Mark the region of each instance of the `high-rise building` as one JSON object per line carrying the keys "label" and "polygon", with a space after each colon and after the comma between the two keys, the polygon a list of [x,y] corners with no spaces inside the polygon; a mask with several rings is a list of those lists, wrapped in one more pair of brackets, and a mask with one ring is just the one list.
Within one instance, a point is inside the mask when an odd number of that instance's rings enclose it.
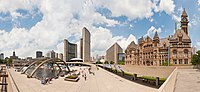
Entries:
{"label": "high-rise building", "polygon": [[116,43],[112,45],[106,52],[106,61],[111,62],[111,61],[115,63],[116,65],[118,63],[119,59],[118,55],[119,57],[119,53],[123,53],[123,49],[120,47],[118,43]]}
{"label": "high-rise building", "polygon": [[0,59],[4,59],[4,53],[1,53],[0,55]]}
{"label": "high-rise building", "polygon": [[62,60],[63,60],[63,54],[61,53],[60,52],[58,58]]}
{"label": "high-rise building", "polygon": [[142,37],[138,44],[135,44],[134,41],[130,43],[130,44],[125,51],[126,55],[125,60],[125,64],[128,65],[136,65],[155,66],[161,66],[166,63],[168,63],[168,65],[186,65],[191,64],[192,52],[191,44],[191,40],[189,36],[188,27],[188,22],[189,24],[188,17],[188,16],[185,10],[185,8],[183,12],[182,11],[181,19],[180,24],[181,22],[181,29],[174,29],[176,30],[174,34],[171,36],[164,38],[159,38],[158,33],[156,32],[152,40],[148,35],[145,40],[143,37]]}
{"label": "high-rise building", "polygon": [[54,51],[54,50],[47,52],[46,56],[50,58],[55,58],[55,54],[56,54]]}
{"label": "high-rise building", "polygon": [[80,56],[82,60],[83,58],[83,62],[90,62],[91,61],[90,58],[90,32],[84,27],[82,30],[82,37],[80,41]]}
{"label": "high-rise building", "polygon": [[40,58],[43,57],[42,52],[43,51],[36,51],[36,58]]}
{"label": "high-rise building", "polygon": [[68,40],[64,39],[64,58],[63,56],[64,61],[70,61],[70,59],[78,57],[77,56],[77,44],[70,43]]}
{"label": "high-rise building", "polygon": [[56,53],[55,56],[55,58],[58,58],[58,53]]}

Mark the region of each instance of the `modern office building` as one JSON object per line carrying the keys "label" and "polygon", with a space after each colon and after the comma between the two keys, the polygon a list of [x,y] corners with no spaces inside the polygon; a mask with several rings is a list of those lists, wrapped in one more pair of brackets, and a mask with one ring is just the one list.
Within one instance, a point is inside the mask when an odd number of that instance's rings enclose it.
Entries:
{"label": "modern office building", "polygon": [[90,52],[90,32],[84,27],[82,30],[82,37],[80,41],[80,56],[82,60],[83,58],[83,62],[90,62],[91,61],[90,58],[91,60],[90,55],[91,57]]}
{"label": "modern office building", "polygon": [[68,40],[64,39],[64,58],[63,56],[64,61],[70,61],[70,59],[78,57],[77,56],[77,44],[70,43]]}
{"label": "modern office building", "polygon": [[116,43],[112,45],[106,52],[106,61],[110,62],[113,61],[116,65],[118,63],[119,59],[119,53],[123,53],[123,49],[120,47],[118,43]]}
{"label": "modern office building", "polygon": [[55,58],[58,58],[58,53],[56,53],[55,56]]}
{"label": "modern office building", "polygon": [[189,21],[188,20],[188,16],[185,10],[182,13],[181,18],[181,22],[180,20],[181,25],[181,29],[174,29],[176,30],[174,34],[171,36],[164,38],[159,38],[158,33],[156,32],[152,40],[148,35],[145,40],[143,37],[140,39],[139,44],[135,44],[134,41],[130,43],[130,44],[125,51],[126,55],[125,62],[126,65],[136,65],[155,66],[160,66],[167,62],[168,64],[173,65],[186,65],[191,64],[192,51],[191,46],[191,40],[189,36],[188,29],[188,25]]}
{"label": "modern office building", "polygon": [[4,53],[1,53],[0,55],[0,59],[4,59]]}
{"label": "modern office building", "polygon": [[46,56],[50,58],[55,58],[55,54],[56,54],[54,50],[47,52]]}
{"label": "modern office building", "polygon": [[36,58],[40,58],[44,56],[43,55],[42,51],[36,51]]}
{"label": "modern office building", "polygon": [[125,62],[125,53],[118,53],[118,61],[120,61]]}

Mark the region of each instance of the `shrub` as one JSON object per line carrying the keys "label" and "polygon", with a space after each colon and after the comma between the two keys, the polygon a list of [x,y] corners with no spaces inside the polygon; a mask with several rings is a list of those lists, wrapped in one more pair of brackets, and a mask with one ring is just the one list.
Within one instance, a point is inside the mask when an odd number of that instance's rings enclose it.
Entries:
{"label": "shrub", "polygon": [[98,61],[97,60],[96,64],[104,64],[102,62]]}
{"label": "shrub", "polygon": [[105,61],[104,64],[109,64],[108,61]]}
{"label": "shrub", "polygon": [[[139,78],[150,80],[155,81],[156,81],[156,77],[147,76],[143,76]],[[159,78],[160,81],[165,81],[167,79],[165,78]]]}
{"label": "shrub", "polygon": [[119,65],[125,65],[125,62],[123,61],[118,62]]}
{"label": "shrub", "polygon": [[114,64],[116,62],[110,61],[110,64]]}

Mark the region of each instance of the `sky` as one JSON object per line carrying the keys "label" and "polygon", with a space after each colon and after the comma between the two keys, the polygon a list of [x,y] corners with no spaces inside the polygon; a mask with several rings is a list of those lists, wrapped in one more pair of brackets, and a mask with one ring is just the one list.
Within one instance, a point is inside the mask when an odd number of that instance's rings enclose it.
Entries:
{"label": "sky", "polygon": [[63,40],[68,39],[72,43],[76,43],[78,46],[78,54],[79,52],[79,43],[81,36],[81,31],[84,26],[90,31],[91,35],[91,52],[92,56],[101,55],[105,55],[106,50],[112,45],[116,42],[125,50],[128,45],[131,41],[135,41],[137,43],[139,38],[143,36],[147,36],[153,37],[154,33],[157,31],[160,38],[167,37],[175,32],[175,26],[179,27],[180,25],[179,20],[184,7],[189,17],[189,34],[192,41],[192,45],[200,49],[200,5],[200,0],[0,0],[0,53],[4,53],[6,57],[7,56],[11,56],[14,50],[18,56],[23,58],[33,56],[31,57],[35,57],[35,52],[38,50],[43,51],[43,54],[47,53],[48,51],[53,50],[59,53],[63,53]]}

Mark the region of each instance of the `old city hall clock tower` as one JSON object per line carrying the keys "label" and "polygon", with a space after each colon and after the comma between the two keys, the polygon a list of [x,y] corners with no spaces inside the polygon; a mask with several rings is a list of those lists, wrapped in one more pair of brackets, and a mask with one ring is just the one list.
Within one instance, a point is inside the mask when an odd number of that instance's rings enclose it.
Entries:
{"label": "old city hall clock tower", "polygon": [[188,25],[189,21],[188,20],[188,16],[184,8],[184,12],[183,10],[181,17],[181,22],[180,20],[181,24],[181,29],[188,35],[189,35],[188,32]]}

